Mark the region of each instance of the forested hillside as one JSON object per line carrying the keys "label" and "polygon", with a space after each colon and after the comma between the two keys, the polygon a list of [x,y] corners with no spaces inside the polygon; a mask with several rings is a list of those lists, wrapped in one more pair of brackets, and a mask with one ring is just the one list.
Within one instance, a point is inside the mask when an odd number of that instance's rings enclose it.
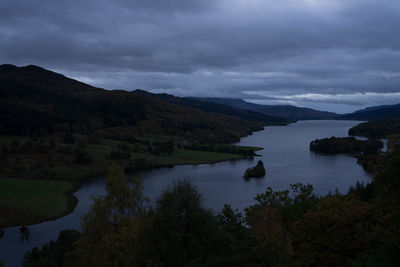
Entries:
{"label": "forested hillside", "polygon": [[342,115],[338,118],[340,119],[361,120],[365,120],[369,121],[374,120],[382,120],[400,116],[400,104],[395,104],[397,105],[387,105],[370,107],[365,109],[359,110],[349,114]]}
{"label": "forested hillside", "polygon": [[200,141],[215,142],[229,142],[238,141],[241,136],[247,135],[265,125],[272,124],[283,124],[287,123],[285,119],[268,117],[255,113],[245,113],[231,109],[227,111],[225,106],[214,105],[212,110],[199,106],[182,105],[178,99],[173,103],[162,98],[141,93],[118,90],[105,90],[88,85],[36,66],[16,67],[12,65],[1,65],[0,70],[0,133],[25,136],[42,135],[60,131],[69,131],[84,134],[102,134],[107,137],[118,138],[125,138],[130,135],[157,134],[183,137]]}
{"label": "forested hillside", "polygon": [[371,138],[384,138],[392,134],[396,134],[400,132],[400,117],[393,117],[388,119],[382,120],[374,120],[369,122],[363,123],[351,128],[349,131],[349,135],[357,136],[361,136]]}

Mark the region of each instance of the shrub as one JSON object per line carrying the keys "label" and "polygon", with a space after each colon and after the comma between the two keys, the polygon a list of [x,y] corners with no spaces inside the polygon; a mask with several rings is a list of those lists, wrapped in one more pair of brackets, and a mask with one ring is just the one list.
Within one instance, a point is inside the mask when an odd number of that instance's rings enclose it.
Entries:
{"label": "shrub", "polygon": [[88,136],[87,139],[87,143],[90,144],[101,144],[101,139],[99,137],[95,136]]}
{"label": "shrub", "polygon": [[65,132],[63,139],[63,142],[67,144],[74,144],[75,140],[74,141],[74,137],[72,133],[73,132]]}
{"label": "shrub", "polygon": [[72,150],[70,145],[69,147],[68,145],[66,146],[60,146],[57,148],[57,152],[61,154],[72,154]]}
{"label": "shrub", "polygon": [[131,158],[131,154],[129,152],[118,150],[120,149],[112,149],[110,152],[110,158],[113,159],[118,159],[129,160]]}
{"label": "shrub", "polygon": [[92,158],[91,157],[87,151],[82,149],[77,149],[74,154],[75,158],[75,163],[82,164],[87,164],[92,162]]}
{"label": "shrub", "polygon": [[49,146],[51,150],[54,150],[56,147],[56,142],[52,137],[49,141]]}
{"label": "shrub", "polygon": [[36,144],[35,147],[35,152],[41,154],[45,154],[49,153],[50,147],[46,145],[42,144]]}

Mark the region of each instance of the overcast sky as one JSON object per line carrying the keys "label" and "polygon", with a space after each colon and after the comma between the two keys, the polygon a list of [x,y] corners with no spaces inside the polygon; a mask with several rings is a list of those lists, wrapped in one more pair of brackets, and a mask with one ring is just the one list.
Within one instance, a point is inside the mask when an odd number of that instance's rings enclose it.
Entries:
{"label": "overcast sky", "polygon": [[195,0],[89,0],[82,1],[28,0],[1,0],[0,5],[0,63],[10,63],[20,66],[30,64],[38,65],[102,88],[133,90],[139,88],[154,92],[164,92],[180,96],[194,96],[233,97],[264,104],[292,104],[343,113],[374,105],[400,103],[400,1],[396,0]]}

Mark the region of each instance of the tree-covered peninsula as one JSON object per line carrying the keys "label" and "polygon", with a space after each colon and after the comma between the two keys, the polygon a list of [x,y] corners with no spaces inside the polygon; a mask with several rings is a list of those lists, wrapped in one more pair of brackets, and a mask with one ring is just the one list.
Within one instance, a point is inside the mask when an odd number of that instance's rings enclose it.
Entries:
{"label": "tree-covered peninsula", "polygon": [[326,154],[362,154],[366,155],[373,154],[377,154],[380,149],[383,148],[383,143],[381,140],[377,139],[360,140],[353,137],[333,137],[327,138],[313,140],[310,144],[310,150],[313,151]]}

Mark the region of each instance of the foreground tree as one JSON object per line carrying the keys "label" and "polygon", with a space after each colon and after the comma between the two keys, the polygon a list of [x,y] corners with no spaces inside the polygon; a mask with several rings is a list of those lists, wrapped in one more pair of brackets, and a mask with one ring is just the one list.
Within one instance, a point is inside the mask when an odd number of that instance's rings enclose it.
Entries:
{"label": "foreground tree", "polygon": [[312,185],[299,183],[290,185],[291,190],[275,191],[270,187],[263,193],[259,194],[254,198],[258,203],[245,209],[246,213],[246,221],[250,231],[250,236],[253,240],[250,246],[250,260],[258,260],[258,264],[262,266],[291,266],[293,254],[292,239],[292,225],[309,210],[316,206],[319,200],[314,194]]}
{"label": "foreground tree", "polygon": [[[289,227],[294,222],[298,219],[306,212],[317,204],[319,200],[315,195],[313,191],[313,186],[309,184],[296,183],[290,185],[291,190],[275,191],[269,186],[264,193],[258,194],[254,198],[257,202],[256,204],[245,208],[247,222],[250,226],[254,226],[262,220],[266,220],[267,224],[269,219],[274,220],[279,216],[279,219],[285,227]],[[264,216],[266,213],[270,213],[270,216]]]}
{"label": "foreground tree", "polygon": [[344,266],[357,256],[356,255],[367,248],[368,242],[373,233],[379,233],[379,213],[376,212],[376,207],[373,205],[348,196],[333,196],[324,198],[314,209],[309,211],[298,221],[293,226],[293,248],[297,266]]}
{"label": "foreground tree", "polygon": [[400,199],[398,196],[400,189],[400,146],[395,146],[390,153],[380,158],[377,164],[375,171],[374,179],[378,186],[380,186],[382,191],[387,194],[395,194],[394,198],[398,197],[397,198],[398,202]]}
{"label": "foreground tree", "polygon": [[61,266],[65,266],[67,261],[66,255],[72,251],[73,249],[74,242],[79,238],[80,234],[77,230],[65,230],[60,233],[58,239],[45,244],[41,249],[35,248],[31,251],[25,254],[24,258],[21,264],[25,267],[40,267]]}
{"label": "foreground tree", "polygon": [[191,265],[196,266],[202,265],[211,266],[228,266],[224,262],[224,255],[228,254],[227,245],[217,220],[210,210],[205,209],[202,204],[202,198],[199,192],[188,181],[178,181],[172,185],[172,187],[163,192],[161,196],[157,201],[154,213],[148,217],[146,224],[144,224],[139,238],[140,244],[139,250],[140,260],[137,266],[187,266]]}
{"label": "foreground tree", "polygon": [[385,238],[376,236],[369,241],[374,244],[370,248],[356,256],[358,257],[351,263],[355,267],[372,267],[376,266],[387,267],[395,267],[399,266],[400,260],[400,238]]}
{"label": "foreground tree", "polygon": [[106,190],[106,196],[94,197],[91,209],[84,219],[82,226],[82,232],[81,236],[76,243],[76,249],[69,258],[74,259],[71,265],[80,266],[131,266],[135,259],[135,248],[138,225],[144,213],[143,204],[144,200],[141,183],[136,179],[131,187],[128,180],[121,167],[115,165],[110,168],[107,181]]}

